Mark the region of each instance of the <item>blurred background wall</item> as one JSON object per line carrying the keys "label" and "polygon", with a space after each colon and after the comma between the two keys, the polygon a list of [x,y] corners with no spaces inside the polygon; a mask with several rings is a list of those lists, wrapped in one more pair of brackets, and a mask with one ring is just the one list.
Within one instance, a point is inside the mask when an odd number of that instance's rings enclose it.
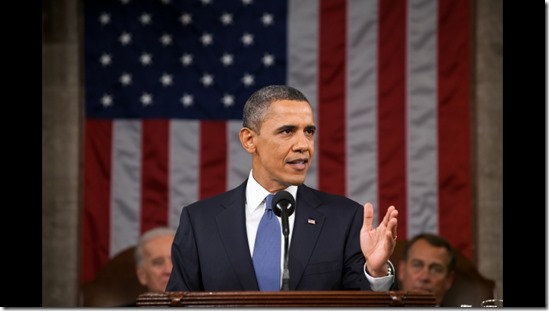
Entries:
{"label": "blurred background wall", "polygon": [[[82,2],[73,0],[42,0],[42,148],[43,152],[42,173],[42,221],[43,227],[42,250],[42,307],[73,307],[77,306],[79,275],[79,248],[81,201],[82,137],[83,106],[82,37]],[[502,225],[502,1],[494,0],[472,1],[473,28],[472,57],[471,116],[473,192],[475,256],[476,264],[483,275],[496,281],[499,296],[503,298]]]}

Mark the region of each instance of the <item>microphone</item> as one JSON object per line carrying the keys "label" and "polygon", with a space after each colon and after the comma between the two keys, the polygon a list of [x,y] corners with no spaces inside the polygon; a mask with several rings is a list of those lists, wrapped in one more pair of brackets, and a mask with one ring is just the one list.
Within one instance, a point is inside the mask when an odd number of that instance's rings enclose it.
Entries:
{"label": "microphone", "polygon": [[285,191],[279,191],[274,195],[272,202],[272,208],[275,215],[281,218],[282,228],[283,233],[284,237],[284,257],[282,285],[282,290],[289,290],[289,280],[290,278],[288,266],[288,252],[289,226],[289,216],[292,215],[295,209],[295,201],[293,197],[289,192]]}

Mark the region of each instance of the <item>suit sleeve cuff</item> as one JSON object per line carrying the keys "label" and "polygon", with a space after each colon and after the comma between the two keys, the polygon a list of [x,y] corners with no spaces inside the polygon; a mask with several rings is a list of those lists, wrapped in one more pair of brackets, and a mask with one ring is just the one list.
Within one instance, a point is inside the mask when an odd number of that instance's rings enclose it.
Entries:
{"label": "suit sleeve cuff", "polygon": [[[393,283],[395,278],[395,274],[389,275],[382,277],[373,277],[368,274],[366,268],[366,263],[363,268],[364,273],[370,284],[372,290],[375,291],[388,291]],[[394,267],[390,260],[388,260],[388,263],[392,269],[392,271],[395,271]]]}

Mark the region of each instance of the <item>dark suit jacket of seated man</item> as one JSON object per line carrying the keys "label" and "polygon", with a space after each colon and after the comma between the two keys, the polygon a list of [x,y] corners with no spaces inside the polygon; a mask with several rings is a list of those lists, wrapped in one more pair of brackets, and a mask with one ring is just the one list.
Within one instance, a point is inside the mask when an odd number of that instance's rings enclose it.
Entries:
{"label": "dark suit jacket of seated man", "polygon": [[369,203],[362,205],[343,196],[330,194],[315,190],[303,184],[314,152],[314,137],[315,127],[310,104],[302,93],[288,86],[269,86],[254,92],[244,107],[243,127],[240,132],[240,141],[245,150],[252,155],[252,167],[248,179],[235,189],[213,197],[196,202],[183,208],[178,229],[172,247],[172,259],[173,267],[166,291],[259,291],[252,259],[252,249],[255,237],[247,231],[251,225],[247,215],[251,197],[263,196],[283,190],[290,192],[296,201],[295,213],[290,216],[291,240],[289,247],[289,290],[398,290],[393,266],[388,260],[396,244],[397,211],[392,205],[377,227],[373,226],[373,206]]}

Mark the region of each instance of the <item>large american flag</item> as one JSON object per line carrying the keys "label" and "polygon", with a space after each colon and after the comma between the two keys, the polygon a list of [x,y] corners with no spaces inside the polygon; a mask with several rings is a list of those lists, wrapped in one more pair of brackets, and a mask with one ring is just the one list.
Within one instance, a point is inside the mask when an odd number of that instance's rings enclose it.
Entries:
{"label": "large american flag", "polygon": [[305,184],[324,191],[345,195],[361,203],[371,201],[376,209],[376,222],[391,204],[400,211],[398,235],[403,240],[421,231],[437,232],[445,236],[468,257],[472,255],[471,173],[470,164],[470,42],[471,12],[469,1],[456,0],[146,0],[85,0],[84,4],[85,102],[84,182],[81,250],[81,282],[89,281],[109,258],[135,243],[140,233],[158,225],[177,227],[182,206],[237,186],[246,178],[251,167],[250,158],[238,141],[243,104],[253,91],[268,84],[287,84],[302,90],[313,106],[318,127],[315,158]]}

